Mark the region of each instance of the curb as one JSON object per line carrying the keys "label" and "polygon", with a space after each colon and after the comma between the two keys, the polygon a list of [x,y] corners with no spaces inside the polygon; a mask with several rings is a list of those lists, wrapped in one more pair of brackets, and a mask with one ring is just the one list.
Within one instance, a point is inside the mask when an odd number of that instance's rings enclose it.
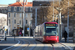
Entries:
{"label": "curb", "polygon": [[18,43],[12,46],[2,49],[2,50],[6,50],[13,47],[21,42],[20,41],[19,39],[18,42]]}

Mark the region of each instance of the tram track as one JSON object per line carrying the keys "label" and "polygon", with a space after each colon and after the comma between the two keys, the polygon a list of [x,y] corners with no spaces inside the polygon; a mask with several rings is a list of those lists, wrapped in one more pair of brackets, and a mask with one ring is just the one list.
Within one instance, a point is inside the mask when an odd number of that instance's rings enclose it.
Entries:
{"label": "tram track", "polygon": [[[35,49],[33,50],[53,50],[54,46],[53,44],[47,43],[43,43],[39,41],[35,41],[37,42],[37,45]],[[55,50],[55,49],[54,48],[54,50]]]}
{"label": "tram track", "polygon": [[5,50],[15,50],[21,46],[21,45],[25,43],[20,39],[20,43],[8,49]]}
{"label": "tram track", "polygon": [[30,42],[24,39],[22,39],[25,43],[21,45],[22,46],[16,49],[17,50],[24,50],[24,48],[28,47],[30,44]]}
{"label": "tram track", "polygon": [[27,47],[21,50],[26,50],[24,49],[29,50],[33,50],[36,46],[37,45],[35,41],[33,40],[26,40],[31,43],[30,44],[28,47]]}
{"label": "tram track", "polygon": [[65,46],[60,43],[53,44],[52,42],[52,44],[48,43],[43,43],[39,41],[35,41],[34,39],[19,39],[20,41],[20,43],[16,45],[15,46],[5,50],[63,50],[63,47],[67,47]]}
{"label": "tram track", "polygon": [[55,50],[55,49],[53,44],[51,44],[53,48],[53,50]]}
{"label": "tram track", "polygon": [[17,50],[19,47],[19,49],[22,48],[21,50],[23,49],[23,45],[27,42],[24,41],[24,39],[19,39],[20,43],[15,45],[11,47],[9,47],[3,50]]}

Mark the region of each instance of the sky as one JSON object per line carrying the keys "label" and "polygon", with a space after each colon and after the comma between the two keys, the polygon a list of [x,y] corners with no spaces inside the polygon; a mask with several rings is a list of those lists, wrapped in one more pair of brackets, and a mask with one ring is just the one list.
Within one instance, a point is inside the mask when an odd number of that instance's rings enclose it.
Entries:
{"label": "sky", "polygon": [[[1,4],[2,4],[6,5],[11,4],[16,2],[16,0],[1,0],[0,3]],[[28,2],[32,2],[32,0],[28,0]]]}

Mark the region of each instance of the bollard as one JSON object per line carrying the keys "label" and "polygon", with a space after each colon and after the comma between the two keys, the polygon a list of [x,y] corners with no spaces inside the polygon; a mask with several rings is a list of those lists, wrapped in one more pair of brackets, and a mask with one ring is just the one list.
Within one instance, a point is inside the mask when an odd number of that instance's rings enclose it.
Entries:
{"label": "bollard", "polygon": [[15,33],[14,35],[14,42],[15,40]]}

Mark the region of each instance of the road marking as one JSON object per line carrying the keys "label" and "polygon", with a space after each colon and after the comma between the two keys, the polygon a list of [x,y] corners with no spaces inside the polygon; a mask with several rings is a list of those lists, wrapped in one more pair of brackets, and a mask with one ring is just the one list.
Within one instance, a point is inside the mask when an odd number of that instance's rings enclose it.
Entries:
{"label": "road marking", "polygon": [[19,44],[20,42],[18,39],[18,43],[12,46],[2,49],[2,50],[6,50],[15,46]]}
{"label": "road marking", "polygon": [[[30,45],[30,41],[26,40],[24,41],[27,41],[29,43],[27,47]],[[21,50],[25,50],[26,46],[24,49]]]}
{"label": "road marking", "polygon": [[33,50],[36,46],[37,44],[35,41],[33,48],[32,46],[29,50]]}
{"label": "road marking", "polygon": [[66,47],[69,48],[71,50],[72,50],[74,49],[68,46]]}
{"label": "road marking", "polygon": [[72,50],[74,49],[70,47],[61,43],[59,43],[65,46],[71,50]]}

